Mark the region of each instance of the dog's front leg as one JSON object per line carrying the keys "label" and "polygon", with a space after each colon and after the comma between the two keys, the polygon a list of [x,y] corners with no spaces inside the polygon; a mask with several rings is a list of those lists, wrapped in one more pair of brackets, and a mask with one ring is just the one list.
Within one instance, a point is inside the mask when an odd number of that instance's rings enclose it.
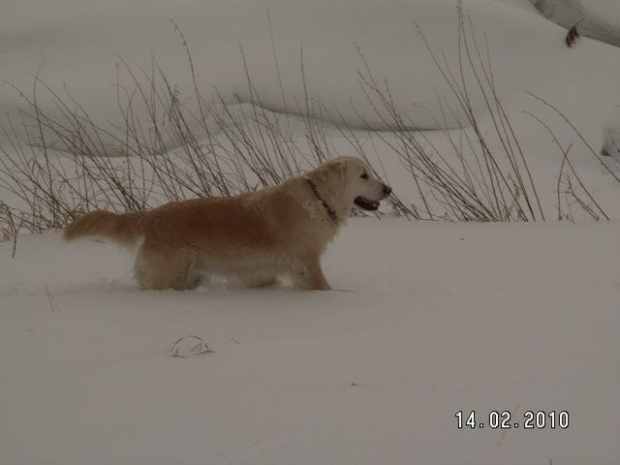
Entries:
{"label": "dog's front leg", "polygon": [[294,284],[298,289],[307,290],[332,290],[324,275],[321,267],[319,257],[314,257],[301,263],[299,267],[295,270],[294,277]]}

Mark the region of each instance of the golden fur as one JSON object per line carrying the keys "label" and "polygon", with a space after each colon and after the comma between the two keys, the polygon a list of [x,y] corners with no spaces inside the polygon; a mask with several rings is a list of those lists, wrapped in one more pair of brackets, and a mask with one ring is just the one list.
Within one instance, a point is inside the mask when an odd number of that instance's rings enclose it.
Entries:
{"label": "golden fur", "polygon": [[[361,160],[350,157],[338,157],[299,177],[293,178],[275,187],[230,197],[207,198],[169,203],[153,210],[118,214],[105,211],[95,211],[77,219],[64,229],[63,238],[68,241],[81,237],[93,237],[111,240],[122,245],[139,244],[135,266],[135,277],[142,289],[191,289],[210,276],[220,275],[246,286],[254,287],[271,285],[281,276],[291,277],[295,286],[301,289],[331,289],[321,270],[320,257],[345,221],[357,196],[376,202],[392,192],[389,187],[374,179],[371,171]],[[318,195],[313,192],[309,180],[315,184]],[[328,207],[332,208],[337,217],[329,216]]]}

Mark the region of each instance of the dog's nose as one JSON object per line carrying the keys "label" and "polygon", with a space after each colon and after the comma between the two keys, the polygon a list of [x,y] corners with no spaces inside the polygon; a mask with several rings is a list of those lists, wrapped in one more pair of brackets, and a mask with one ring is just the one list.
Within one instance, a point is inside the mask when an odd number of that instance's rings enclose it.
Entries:
{"label": "dog's nose", "polygon": [[390,186],[384,185],[383,190],[383,192],[386,196],[391,194],[392,192],[392,188]]}

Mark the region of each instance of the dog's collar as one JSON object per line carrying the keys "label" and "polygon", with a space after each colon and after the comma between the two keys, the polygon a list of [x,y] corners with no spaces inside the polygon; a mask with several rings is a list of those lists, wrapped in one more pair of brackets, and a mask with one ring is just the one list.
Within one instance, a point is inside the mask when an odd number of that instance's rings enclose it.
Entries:
{"label": "dog's collar", "polygon": [[321,196],[318,191],[316,183],[309,178],[305,178],[314,194],[317,199],[321,202],[327,213],[332,220],[338,222],[339,218],[336,212]]}

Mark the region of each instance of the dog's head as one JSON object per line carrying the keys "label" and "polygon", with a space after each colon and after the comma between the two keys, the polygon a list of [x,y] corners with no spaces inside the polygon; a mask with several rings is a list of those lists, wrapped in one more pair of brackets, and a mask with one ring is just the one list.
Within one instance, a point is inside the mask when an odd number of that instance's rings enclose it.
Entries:
{"label": "dog's head", "polygon": [[374,211],[379,208],[381,200],[388,196],[393,191],[390,187],[376,179],[371,168],[360,159],[352,157],[337,157],[320,166],[316,171],[322,180],[323,187],[330,192],[332,198],[337,196],[342,203],[349,204],[353,203],[364,210]]}

